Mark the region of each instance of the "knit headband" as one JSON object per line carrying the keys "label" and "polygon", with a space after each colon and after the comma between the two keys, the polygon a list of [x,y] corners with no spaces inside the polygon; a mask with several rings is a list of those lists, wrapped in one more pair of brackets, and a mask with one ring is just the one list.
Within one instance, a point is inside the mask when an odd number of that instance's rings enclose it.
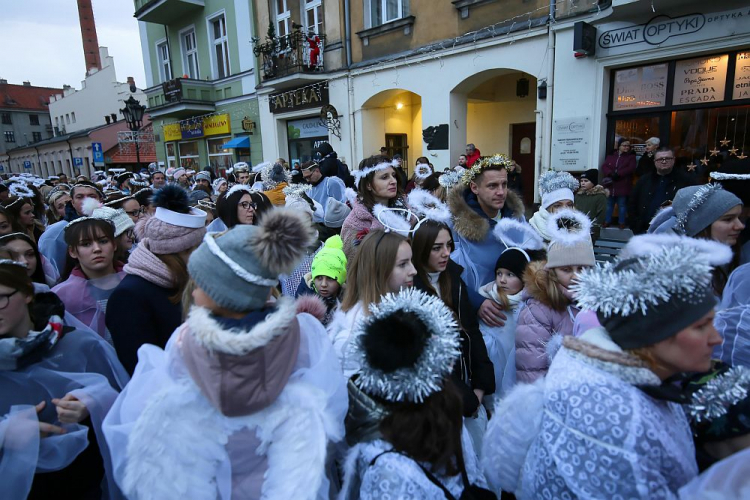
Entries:
{"label": "knit headband", "polygon": [[278,283],[278,279],[270,279],[259,276],[249,272],[243,268],[222,251],[215,241],[215,236],[209,233],[204,236],[204,241],[207,245],[208,250],[230,268],[234,274],[251,284],[261,286],[266,286],[270,287],[274,286]]}

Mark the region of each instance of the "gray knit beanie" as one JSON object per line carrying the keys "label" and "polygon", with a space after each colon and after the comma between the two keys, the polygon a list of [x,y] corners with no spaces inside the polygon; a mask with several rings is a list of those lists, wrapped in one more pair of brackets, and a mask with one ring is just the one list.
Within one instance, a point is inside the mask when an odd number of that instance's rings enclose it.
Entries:
{"label": "gray knit beanie", "polygon": [[224,233],[206,235],[202,244],[191,254],[188,264],[189,274],[203,291],[220,306],[236,312],[246,312],[262,308],[268,298],[270,289],[276,285],[280,274],[287,274],[295,268],[315,235],[308,217],[286,208],[276,208],[263,215],[259,225],[238,225]]}
{"label": "gray knit beanie", "polygon": [[716,221],[729,210],[743,203],[736,195],[724,190],[720,184],[705,184],[707,185],[685,187],[677,191],[672,206],[676,220],[676,230],[692,237],[696,235]]}

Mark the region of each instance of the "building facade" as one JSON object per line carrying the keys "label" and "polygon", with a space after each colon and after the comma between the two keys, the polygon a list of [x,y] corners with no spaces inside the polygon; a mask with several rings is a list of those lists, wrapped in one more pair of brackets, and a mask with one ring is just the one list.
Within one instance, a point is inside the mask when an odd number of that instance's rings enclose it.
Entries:
{"label": "building facade", "polygon": [[135,17],[139,20],[142,51],[146,69],[148,113],[152,119],[157,159],[166,167],[182,166],[198,170],[210,165],[217,172],[223,171],[237,161],[257,163],[263,160],[256,92],[255,58],[252,51],[253,23],[252,3],[248,0],[202,0],[198,2],[175,0],[135,0]]}
{"label": "building facade", "polygon": [[109,54],[106,47],[99,47],[99,52],[101,63],[101,69],[90,68],[81,84],[81,89],[77,90],[70,87],[64,88],[62,93],[53,96],[50,102],[49,111],[56,133],[60,135],[68,134],[110,123],[124,118],[120,111],[124,106],[124,102],[131,96],[142,103],[146,103],[146,96],[143,91],[138,89],[133,78],[129,77],[127,82],[118,82],[116,74],[114,60]]}
{"label": "building facade", "polygon": [[9,172],[8,151],[17,148],[40,142],[53,137],[53,128],[51,123],[48,109],[50,100],[52,96],[62,91],[62,89],[32,86],[29,81],[19,85],[9,84],[5,79],[0,79],[0,173]]}

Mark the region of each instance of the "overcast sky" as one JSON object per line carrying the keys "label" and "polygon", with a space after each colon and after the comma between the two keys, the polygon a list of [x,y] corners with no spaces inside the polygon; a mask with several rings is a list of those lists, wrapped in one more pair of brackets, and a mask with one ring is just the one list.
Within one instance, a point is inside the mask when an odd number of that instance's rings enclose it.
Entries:
{"label": "overcast sky", "polygon": [[[18,85],[27,79],[34,85],[60,88],[64,83],[80,89],[85,72],[81,34],[76,0],[0,0],[0,67],[0,77]],[[134,5],[133,0],[92,0],[99,44],[108,48],[110,54],[114,59],[118,81],[125,82],[130,75],[135,78],[138,87],[142,88],[146,86],[137,20],[133,17]]]}

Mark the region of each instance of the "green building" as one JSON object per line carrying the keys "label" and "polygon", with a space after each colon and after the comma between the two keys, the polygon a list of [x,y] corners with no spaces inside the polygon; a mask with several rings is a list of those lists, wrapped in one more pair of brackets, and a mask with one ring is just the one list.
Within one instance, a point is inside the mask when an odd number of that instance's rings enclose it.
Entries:
{"label": "green building", "polygon": [[159,163],[167,167],[181,166],[198,170],[210,165],[219,173],[238,161],[256,164],[263,160],[259,123],[255,61],[252,49],[253,23],[253,6],[250,0],[134,0],[135,16],[139,21],[141,43],[148,87],[145,91],[148,100],[147,107],[153,123],[156,152]]}

